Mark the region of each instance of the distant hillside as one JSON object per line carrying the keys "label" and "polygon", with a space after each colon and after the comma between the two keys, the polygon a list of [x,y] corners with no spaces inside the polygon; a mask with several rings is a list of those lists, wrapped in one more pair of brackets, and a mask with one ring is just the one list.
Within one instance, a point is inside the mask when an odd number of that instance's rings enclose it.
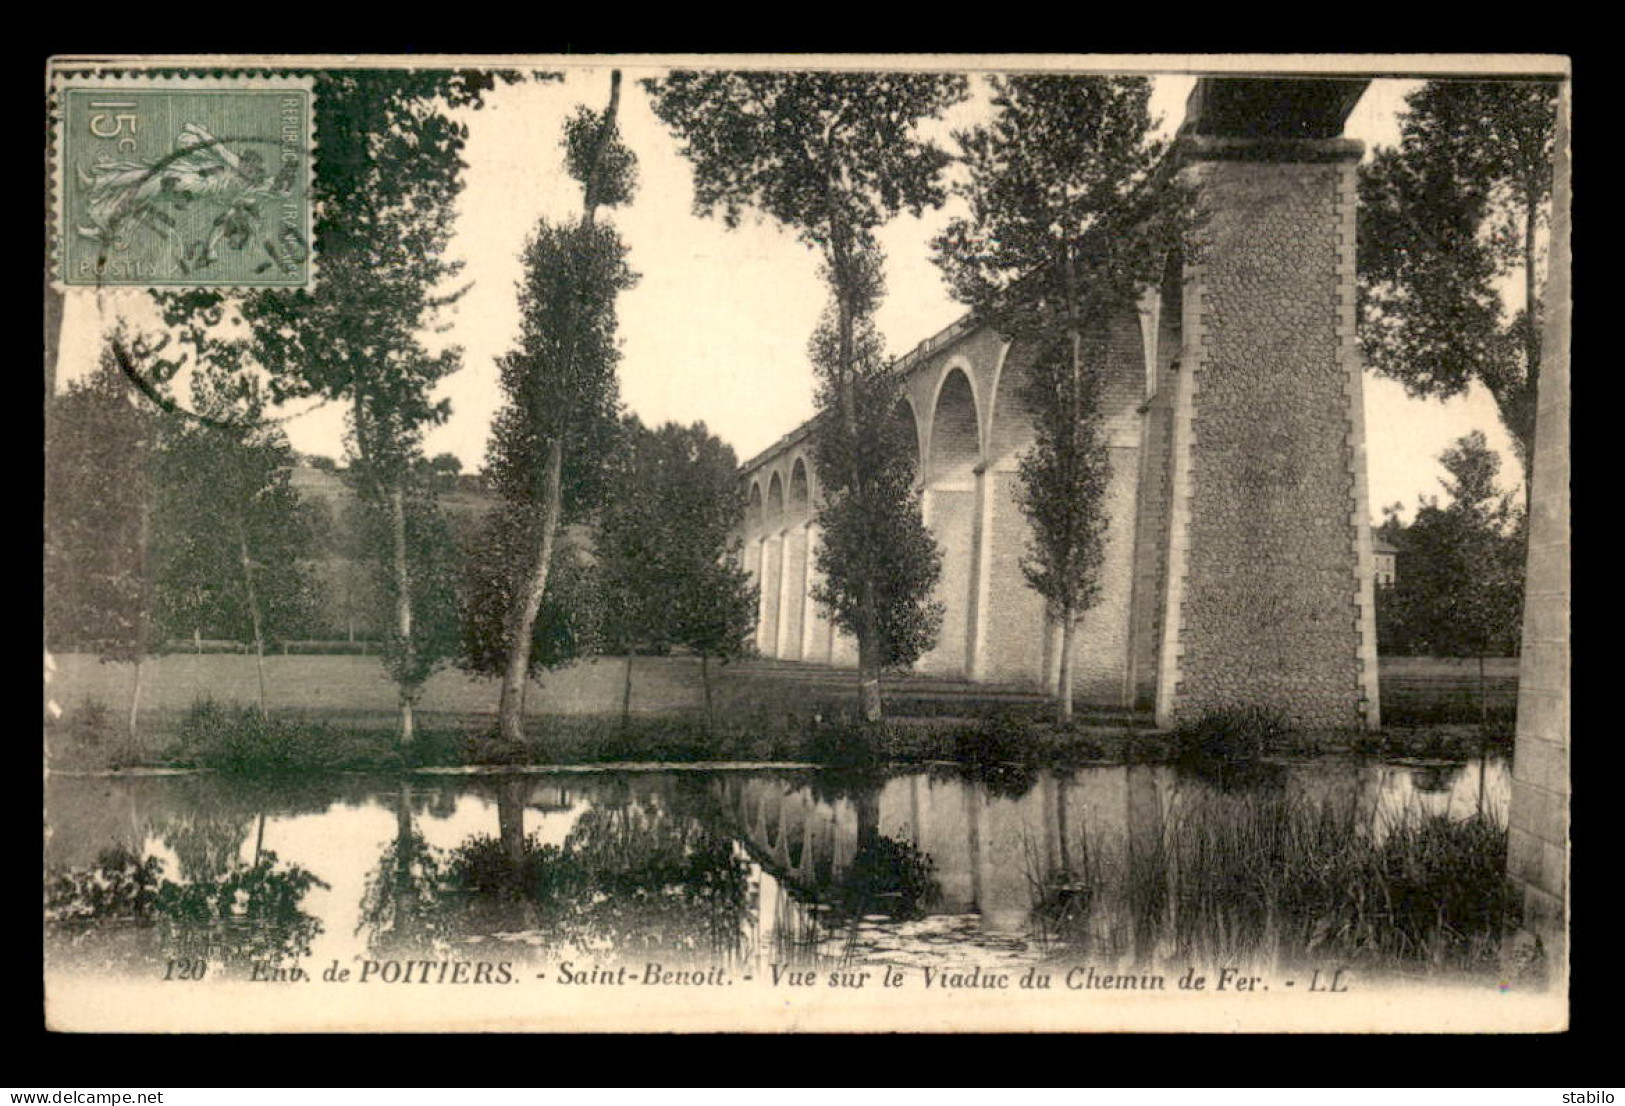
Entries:
{"label": "distant hillside", "polygon": [[[325,596],[320,608],[323,621],[313,628],[315,636],[329,640],[360,641],[375,640],[382,636],[387,615],[377,595],[377,584],[370,567],[360,560],[356,547],[356,493],[346,478],[344,470],[319,464],[298,464],[292,470],[290,482],[295,491],[318,511],[318,537],[311,567]],[[475,473],[442,476],[438,502],[450,518],[458,541],[466,547],[473,540],[480,523],[499,501],[484,479]]]}

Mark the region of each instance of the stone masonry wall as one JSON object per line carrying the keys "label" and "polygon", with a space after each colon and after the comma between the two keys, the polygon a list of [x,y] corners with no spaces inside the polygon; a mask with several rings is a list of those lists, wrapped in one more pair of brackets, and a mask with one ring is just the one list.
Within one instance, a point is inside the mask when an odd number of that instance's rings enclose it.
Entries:
{"label": "stone masonry wall", "polygon": [[1355,151],[1341,144],[1321,160],[1254,160],[1231,149],[1201,164],[1204,196],[1212,211],[1207,252],[1186,291],[1199,322],[1196,347],[1187,350],[1192,389],[1188,488],[1189,502],[1172,715],[1181,719],[1224,707],[1256,705],[1279,710],[1301,726],[1337,728],[1365,725],[1356,515],[1366,506],[1356,502],[1347,352],[1354,335],[1339,324],[1354,295],[1352,263],[1344,267],[1344,204],[1350,197]]}
{"label": "stone masonry wall", "polygon": [[1146,402],[1143,416],[1141,482],[1138,490],[1132,637],[1134,685],[1131,692],[1136,706],[1151,706],[1156,694],[1162,618],[1166,600],[1167,550],[1172,473],[1173,414],[1180,335],[1178,326],[1181,307],[1178,282],[1170,280],[1163,291],[1157,334],[1155,390]]}
{"label": "stone masonry wall", "polygon": [[1542,346],[1530,507],[1525,604],[1508,842],[1508,872],[1523,892],[1523,927],[1543,942],[1552,979],[1566,972],[1571,730],[1570,425],[1570,169],[1568,141],[1567,88],[1559,106],[1553,205],[1552,251]]}

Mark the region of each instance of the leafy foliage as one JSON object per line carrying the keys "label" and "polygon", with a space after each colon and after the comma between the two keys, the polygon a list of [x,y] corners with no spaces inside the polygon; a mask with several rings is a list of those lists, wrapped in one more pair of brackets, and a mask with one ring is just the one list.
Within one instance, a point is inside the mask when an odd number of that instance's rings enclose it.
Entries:
{"label": "leafy foliage", "polygon": [[[1399,147],[1379,150],[1360,173],[1358,245],[1360,337],[1366,363],[1403,383],[1412,395],[1448,398],[1478,382],[1493,396],[1527,468],[1531,459],[1540,357],[1540,297],[1544,274],[1544,236],[1549,220],[1558,86],[1544,81],[1432,81],[1408,97]],[[1524,308],[1510,314],[1502,297],[1503,285],[1522,277]]]}
{"label": "leafy foliage", "polygon": [[1023,402],[1033,414],[1035,443],[1019,460],[1017,502],[1032,526],[1028,549],[1020,566],[1029,585],[1046,599],[1052,618],[1061,623],[1086,611],[1100,598],[1099,572],[1109,520],[1102,505],[1110,478],[1110,455],[1101,407],[1103,342],[1088,342],[1093,355],[1081,360],[1087,367],[1074,375],[1072,355],[1066,343],[1052,343],[1037,355],[1023,383]]}
{"label": "leafy foliage", "polygon": [[164,633],[171,638],[188,636],[197,630],[207,637],[246,641],[298,637],[307,631],[318,603],[318,594],[306,564],[317,528],[312,510],[292,488],[290,478],[295,456],[280,428],[250,423],[229,427],[171,419],[156,457],[154,539],[158,570],[158,621]]}
{"label": "leafy foliage", "polygon": [[1021,385],[1021,397],[1033,420],[1037,440],[1021,457],[1019,503],[1033,530],[1023,573],[1063,629],[1060,716],[1071,718],[1071,641],[1076,622],[1099,598],[1098,576],[1107,524],[1103,503],[1110,474],[1110,455],[1102,424],[1101,397],[1109,330],[1163,274],[1170,260],[1194,252],[1195,206],[1188,187],[1157,172],[1167,147],[1153,138],[1149,83],[1145,78],[1037,75],[992,78],[994,116],[989,123],[956,135],[969,176],[956,190],[970,205],[971,216],[955,219],[934,243],[936,259],[956,296],[976,314],[1037,353]]}
{"label": "leafy foliage", "polygon": [[1423,500],[1410,526],[1389,530],[1398,551],[1396,584],[1377,591],[1379,641],[1384,652],[1465,657],[1515,654],[1520,644],[1524,580],[1526,514],[1495,486],[1500,462],[1479,430],[1461,438],[1440,457],[1450,476],[1441,481],[1452,501],[1442,508],[1436,500]]}
{"label": "leafy foliage", "polygon": [[529,655],[534,624],[545,601],[558,529],[597,505],[603,495],[607,461],[615,443],[619,405],[615,306],[618,295],[636,281],[617,233],[611,224],[596,222],[599,208],[629,202],[635,181],[635,158],[620,140],[617,118],[621,73],[612,72],[610,102],[601,114],[582,107],[565,127],[566,168],[583,188],[581,218],[566,226],[542,219],[524,246],[524,276],[519,289],[521,333],[517,349],[498,360],[504,401],[495,422],[487,460],[518,553],[506,584],[510,627],[505,635],[510,658],[503,674],[499,726],[510,741],[522,740],[522,681],[532,667]]}
{"label": "leafy foliage", "polygon": [[[866,338],[859,356],[867,362],[850,384],[856,403],[856,434],[844,433],[827,417],[813,437],[814,468],[823,493],[816,514],[821,537],[815,559],[821,579],[810,594],[828,610],[835,625],[855,637],[870,635],[880,667],[904,669],[934,645],[943,617],[943,604],[931,598],[941,571],[942,554],[922,517],[922,496],[915,479],[918,450],[911,419],[900,417],[898,405],[903,402],[895,374],[877,362],[878,340],[867,323],[858,332]],[[828,363],[831,328],[828,317],[813,342],[814,363]],[[832,400],[827,382],[820,400]]]}
{"label": "leafy foliage", "polygon": [[[511,651],[509,642],[513,565],[523,555],[525,534],[516,533],[511,516],[500,512],[492,515],[463,559],[462,641],[458,665],[470,673],[497,677],[504,672]],[[601,617],[596,569],[575,541],[564,540],[555,547],[547,590],[533,624],[528,673],[533,677],[543,671],[567,665],[599,651]]]}
{"label": "leafy foliage", "polygon": [[[858,640],[860,689],[867,722],[881,718],[880,668],[914,659],[936,631],[928,600],[938,569],[933,546],[912,500],[911,481],[896,478],[907,463],[887,438],[887,423],[896,393],[870,319],[882,289],[875,229],[903,210],[917,215],[947,198],[940,178],[949,155],[919,135],[917,126],[965,98],[964,78],[937,74],[867,73],[677,72],[645,83],[657,115],[676,134],[695,171],[695,209],[736,227],[746,209],[754,209],[793,231],[821,256],[834,303],[813,339],[812,359],[820,380],[816,464],[824,498],[820,513],[827,541],[820,563],[828,575],[819,599]],[[873,481],[867,462],[881,466]]]}
{"label": "leafy foliage", "polygon": [[955,190],[969,205],[972,215],[955,219],[933,243],[935,258],[956,297],[1009,334],[1045,340],[1135,304],[1142,289],[1159,283],[1170,255],[1194,252],[1199,221],[1190,187],[1156,173],[1168,147],[1153,137],[1155,122],[1149,111],[1150,86],[1146,78],[1035,75],[992,78],[993,120],[955,135],[968,176]]}
{"label": "leafy foliage", "polygon": [[595,543],[605,624],[604,647],[608,652],[629,652],[639,648],[659,652],[682,645],[705,657],[731,658],[745,652],[754,627],[758,593],[738,562],[736,532],[743,510],[734,451],[700,424],[685,427],[671,422],[653,430],[629,416],[623,426],[613,494],[605,502]]}
{"label": "leafy foliage", "polygon": [[557,226],[543,219],[528,239],[523,252],[524,276],[519,292],[521,331],[518,348],[499,359],[500,381],[506,401],[494,420],[486,467],[508,510],[536,518],[547,495],[548,448],[557,441],[562,450],[562,523],[577,521],[601,500],[608,459],[616,443],[619,397],[615,370],[621,356],[616,343],[616,297],[635,283],[622,242],[611,224]]}
{"label": "leafy foliage", "polygon": [[825,251],[839,235],[865,236],[902,210],[917,216],[947,198],[939,177],[950,160],[946,152],[919,137],[915,127],[965,98],[964,78],[940,74],[829,72],[678,72],[645,82],[657,116],[678,136],[683,153],[695,167],[695,210],[702,215],[720,215],[730,229],[738,226],[746,209],[754,209],[797,233],[807,245]]}
{"label": "leafy foliage", "polygon": [[47,647],[57,651],[82,650],[112,661],[133,661],[154,651],[155,639],[151,616],[157,583],[150,538],[150,472],[158,427],[153,412],[133,396],[110,349],[102,355],[98,371],[52,398],[47,427],[45,485],[45,614]]}
{"label": "leafy foliage", "polygon": [[205,957],[231,970],[243,971],[257,965],[280,966],[309,955],[313,938],[321,932],[321,922],[303,909],[302,901],[312,888],[329,886],[299,864],[281,864],[273,851],[258,852],[252,864],[237,860],[214,876],[168,880],[158,857],[138,855],[120,846],[102,852],[92,867],[56,870],[48,874],[45,912],[48,934],[81,942],[113,926],[128,926],[157,938],[153,962],[165,957]]}

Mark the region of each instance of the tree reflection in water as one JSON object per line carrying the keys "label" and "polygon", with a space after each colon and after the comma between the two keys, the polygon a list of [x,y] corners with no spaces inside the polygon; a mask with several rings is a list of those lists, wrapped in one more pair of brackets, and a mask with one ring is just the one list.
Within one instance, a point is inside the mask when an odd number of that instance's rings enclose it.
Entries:
{"label": "tree reflection in water", "polygon": [[437,954],[443,948],[447,936],[440,907],[443,872],[438,854],[415,829],[412,821],[414,797],[403,778],[395,790],[397,836],[385,848],[377,868],[368,876],[362,898],[358,931],[366,934],[369,953],[374,956],[405,956]]}
{"label": "tree reflection in water", "polygon": [[56,948],[70,953],[75,960],[109,968],[151,967],[168,960],[206,958],[211,970],[222,968],[229,974],[247,973],[255,964],[265,969],[290,966],[309,953],[313,939],[322,931],[321,922],[302,909],[302,901],[312,887],[327,885],[297,864],[280,864],[275,852],[261,849],[252,863],[221,858],[218,871],[176,881],[164,877],[161,860],[119,846],[103,851],[91,867],[56,869],[47,875],[46,928]]}
{"label": "tree reflection in water", "polygon": [[700,786],[636,787],[618,779],[593,789],[590,806],[580,813],[562,844],[548,843],[525,831],[524,814],[534,781],[518,777],[497,781],[498,834],[474,835],[445,854],[427,847],[405,817],[368,886],[361,921],[373,951],[444,949],[449,942],[499,936],[551,951],[571,949],[627,957],[645,955],[735,957],[754,914],[749,865],[706,809],[709,797]]}
{"label": "tree reflection in water", "polygon": [[[880,794],[891,776],[884,769],[862,771],[825,771],[786,791],[780,801],[793,803],[805,795],[807,817],[818,811],[833,819],[837,807],[847,803],[854,814],[854,849],[843,866],[826,848],[798,872],[787,871],[764,853],[756,858],[777,877],[790,896],[777,910],[777,923],[769,937],[775,960],[788,964],[816,964],[831,959],[846,962],[855,957],[866,921],[909,922],[925,916],[943,897],[933,858],[913,841],[880,833]],[[735,827],[742,841],[753,841],[749,828],[741,823]],[[844,941],[840,954],[830,957],[827,942]]]}

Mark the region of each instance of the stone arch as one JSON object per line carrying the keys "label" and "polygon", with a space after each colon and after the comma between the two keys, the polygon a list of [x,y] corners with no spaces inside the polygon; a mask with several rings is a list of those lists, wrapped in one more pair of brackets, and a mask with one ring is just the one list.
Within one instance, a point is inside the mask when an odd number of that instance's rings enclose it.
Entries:
{"label": "stone arch", "polygon": [[1024,394],[1031,365],[1038,354],[1038,345],[1030,340],[1013,340],[1005,345],[993,377],[992,393],[988,402],[989,412],[985,453],[990,466],[1013,468],[1016,457],[1030,445],[1034,437],[1032,413]]}
{"label": "stone arch", "polygon": [[923,461],[924,456],[923,431],[913,400],[906,393],[898,398],[892,409],[890,420],[894,427],[905,427],[914,448],[915,472],[917,482],[923,479],[924,468]]}
{"label": "stone arch", "polygon": [[981,460],[981,421],[974,386],[965,366],[955,363],[946,370],[938,383],[930,422],[925,479],[928,487],[948,480],[959,480],[969,477]]}
{"label": "stone arch", "polygon": [[778,471],[776,470],[771,474],[766,500],[764,520],[771,532],[784,521],[785,500],[783,482]]}
{"label": "stone arch", "polygon": [[797,455],[792,466],[790,480],[788,509],[790,518],[794,520],[804,519],[810,513],[810,479],[805,457]]}
{"label": "stone arch", "polygon": [[779,657],[779,632],[782,619],[783,561],[784,486],[779,472],[776,467],[770,478],[764,506],[764,531],[761,543],[761,562],[758,631],[757,646],[764,656]]}
{"label": "stone arch", "polygon": [[745,517],[745,524],[748,533],[755,534],[759,532],[763,523],[763,512],[764,508],[761,484],[759,479],[753,479],[747,498]]}
{"label": "stone arch", "polygon": [[933,404],[925,468],[925,517],[943,556],[936,597],[943,605],[943,617],[936,647],[920,663],[925,670],[960,675],[973,671],[975,610],[979,593],[978,570],[981,528],[978,483],[982,469],[981,424],[973,382],[964,368],[956,364],[948,368],[940,379]]}

